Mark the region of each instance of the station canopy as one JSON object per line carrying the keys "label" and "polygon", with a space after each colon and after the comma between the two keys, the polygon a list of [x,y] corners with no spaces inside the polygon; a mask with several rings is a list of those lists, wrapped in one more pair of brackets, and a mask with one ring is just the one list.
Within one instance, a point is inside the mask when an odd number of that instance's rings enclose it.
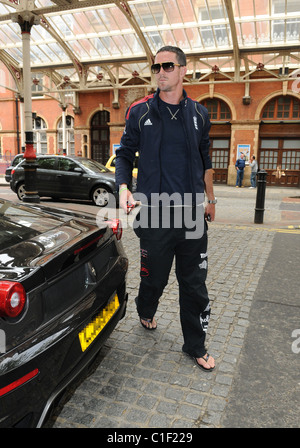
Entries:
{"label": "station canopy", "polygon": [[[22,92],[22,70],[23,64],[22,33],[25,23],[30,23],[30,59],[32,79],[35,84],[51,93],[66,89],[72,92],[118,89],[142,86],[151,90],[155,84],[150,68],[158,49],[166,45],[178,46],[186,53],[188,62],[185,83],[217,83],[248,82],[289,79],[300,74],[300,0],[130,0],[126,1],[86,0],[0,0],[0,70],[2,63],[8,68],[14,81],[8,88],[17,92]],[[0,77],[0,83],[3,87],[6,81]]]}

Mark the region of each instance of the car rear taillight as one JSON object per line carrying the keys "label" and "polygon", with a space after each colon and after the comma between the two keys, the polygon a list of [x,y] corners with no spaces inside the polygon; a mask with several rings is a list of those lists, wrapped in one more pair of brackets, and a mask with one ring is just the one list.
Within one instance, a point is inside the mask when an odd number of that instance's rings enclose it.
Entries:
{"label": "car rear taillight", "polygon": [[108,221],[109,228],[110,227],[112,230],[114,235],[116,235],[117,240],[120,240],[122,236],[122,225],[121,220],[117,219],[112,219]]}
{"label": "car rear taillight", "polygon": [[0,281],[0,317],[15,317],[19,315],[22,311],[25,305],[26,297],[26,293],[24,287],[20,283],[8,281]]}
{"label": "car rear taillight", "polygon": [[11,171],[11,175],[13,175],[15,173],[15,169],[12,169]]}

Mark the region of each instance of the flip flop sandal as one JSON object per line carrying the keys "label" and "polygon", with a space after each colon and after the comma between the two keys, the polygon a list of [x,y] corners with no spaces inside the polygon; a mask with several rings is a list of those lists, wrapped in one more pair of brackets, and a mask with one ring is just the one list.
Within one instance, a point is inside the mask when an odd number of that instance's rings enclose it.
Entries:
{"label": "flip flop sandal", "polygon": [[[198,362],[196,357],[192,357],[194,360],[197,366],[201,369],[207,372],[211,372],[215,367],[206,368]],[[201,357],[207,364],[210,355],[208,353],[202,357]]]}
{"label": "flip flop sandal", "polygon": [[152,319],[148,319],[146,318],[140,317],[140,322],[143,327],[148,330],[153,331],[151,330],[156,330],[157,326],[155,327],[149,327],[142,322],[142,320],[148,322],[146,323],[152,324],[153,320],[153,317]]}
{"label": "flip flop sandal", "polygon": [[[203,370],[207,372],[211,372],[216,367],[206,368],[197,361],[197,357],[195,357],[191,355],[188,353],[184,352],[186,355],[193,359],[197,367],[198,367]],[[207,353],[202,357],[201,357],[206,363],[208,360],[210,355]]]}

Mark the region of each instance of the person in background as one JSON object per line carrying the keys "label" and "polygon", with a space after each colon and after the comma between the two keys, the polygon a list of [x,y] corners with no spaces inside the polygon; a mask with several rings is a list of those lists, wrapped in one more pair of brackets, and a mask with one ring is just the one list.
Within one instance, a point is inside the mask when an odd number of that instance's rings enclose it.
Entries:
{"label": "person in background", "polygon": [[248,188],[256,188],[256,177],[258,169],[258,165],[254,155],[252,155],[250,164],[249,164],[251,168],[251,173],[250,178],[251,186]]}
{"label": "person in background", "polygon": [[243,181],[245,164],[244,155],[242,152],[239,159],[238,158],[235,165],[237,172],[236,183],[236,187],[243,187],[242,183]]}

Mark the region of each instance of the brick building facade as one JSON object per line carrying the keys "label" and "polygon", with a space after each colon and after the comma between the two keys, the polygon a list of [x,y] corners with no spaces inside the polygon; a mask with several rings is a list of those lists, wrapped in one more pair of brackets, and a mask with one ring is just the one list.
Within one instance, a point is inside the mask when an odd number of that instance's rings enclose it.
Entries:
{"label": "brick building facade", "polygon": [[[215,173],[215,182],[234,185],[236,176],[235,165],[238,152],[241,148],[246,151],[246,159],[254,154],[261,168],[268,172],[268,185],[299,186],[300,172],[300,80],[265,82],[263,75],[250,84],[248,94],[245,98],[245,83],[234,83],[230,82],[205,84],[187,84],[185,88],[189,96],[201,102],[208,108],[212,122],[211,137],[211,150]],[[87,92],[78,93],[78,108],[73,108],[70,104],[66,109],[68,137],[67,142],[67,153],[86,156],[105,163],[118,145],[124,128],[126,109],[132,102],[148,93],[144,86],[125,88],[119,91],[118,105],[114,103],[114,90]],[[62,109],[57,101],[46,96],[32,99],[32,106],[36,147],[37,152],[57,153],[62,152],[61,129]],[[1,87],[0,96],[0,143],[2,166],[6,166],[16,153],[22,152],[23,143],[21,133],[21,104],[12,91]],[[245,179],[245,187],[250,185],[250,168],[246,166]]]}

